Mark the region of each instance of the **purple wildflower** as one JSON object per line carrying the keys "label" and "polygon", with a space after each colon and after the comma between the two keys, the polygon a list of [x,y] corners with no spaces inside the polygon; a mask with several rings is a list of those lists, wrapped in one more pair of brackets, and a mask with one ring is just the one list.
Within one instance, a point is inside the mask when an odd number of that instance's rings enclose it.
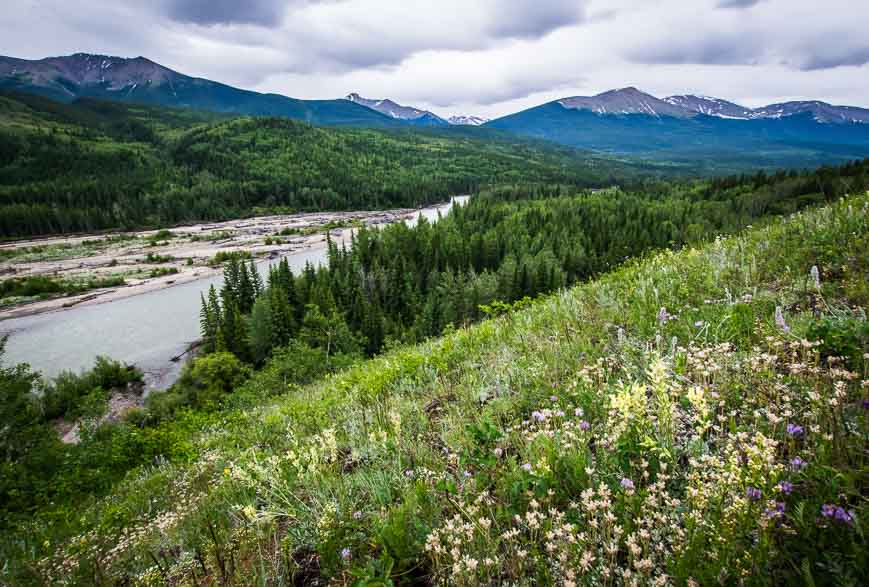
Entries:
{"label": "purple wildflower", "polygon": [[790,464],[793,470],[799,470],[803,468],[807,465],[807,462],[798,456],[791,459]]}
{"label": "purple wildflower", "polygon": [[774,507],[770,508],[765,511],[765,515],[770,518],[778,518],[783,516],[785,511],[785,504],[782,502],[776,502]]}
{"label": "purple wildflower", "polygon": [[553,395],[551,395],[549,399],[550,399],[551,402],[557,402],[558,400],[557,396]]}
{"label": "purple wildflower", "polygon": [[345,547],[340,552],[341,559],[345,561],[349,561],[351,557],[351,552],[349,548]]}
{"label": "purple wildflower", "polygon": [[779,306],[777,306],[775,312],[775,323],[780,329],[786,333],[790,331],[790,328],[785,321],[783,314],[782,308]]}
{"label": "purple wildflower", "polygon": [[565,412],[561,410],[558,410],[555,415],[558,417],[562,417],[562,419],[565,415]]}
{"label": "purple wildflower", "polygon": [[622,478],[620,482],[621,487],[626,490],[634,490],[635,486],[633,481],[631,479],[627,478]]}
{"label": "purple wildflower", "polygon": [[749,486],[746,491],[746,497],[752,501],[759,501],[762,497],[762,491],[757,488]]}
{"label": "purple wildflower", "polygon": [[583,431],[588,431],[590,428],[590,424],[587,420],[582,420],[579,425],[580,429]]}
{"label": "purple wildflower", "polygon": [[545,421],[546,417],[542,412],[536,410],[532,412],[531,417],[539,422],[541,422]]}
{"label": "purple wildflower", "polygon": [[361,520],[363,516],[362,512],[360,511],[355,511],[353,514],[353,519],[356,520]]}
{"label": "purple wildflower", "polygon": [[466,478],[470,478],[472,477],[472,473],[469,471],[465,470],[463,474],[464,477]]}
{"label": "purple wildflower", "polygon": [[660,325],[664,325],[670,318],[670,316],[667,311],[665,307],[661,307],[657,315],[657,320]]}
{"label": "purple wildflower", "polygon": [[821,509],[821,515],[827,518],[831,518],[835,521],[847,525],[853,525],[856,514],[853,510],[846,510],[840,506],[836,506],[831,504],[824,504]]}
{"label": "purple wildflower", "polygon": [[789,423],[786,428],[787,433],[792,436],[799,437],[804,434],[804,427],[796,424]]}
{"label": "purple wildflower", "polygon": [[788,495],[792,492],[793,488],[793,484],[787,481],[783,481],[778,484],[778,488],[783,494]]}
{"label": "purple wildflower", "polygon": [[497,458],[501,458],[501,457],[503,454],[503,449],[499,447],[496,447],[493,452]]}
{"label": "purple wildflower", "polygon": [[525,471],[530,473],[532,469],[532,465],[528,463],[523,463],[525,464],[521,465],[521,469]]}

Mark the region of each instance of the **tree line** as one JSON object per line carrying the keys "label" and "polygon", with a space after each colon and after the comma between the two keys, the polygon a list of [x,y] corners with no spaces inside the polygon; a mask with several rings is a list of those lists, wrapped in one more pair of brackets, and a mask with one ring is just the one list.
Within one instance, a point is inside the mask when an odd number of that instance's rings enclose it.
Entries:
{"label": "tree line", "polygon": [[350,248],[329,241],[328,264],[318,267],[308,266],[296,276],[285,259],[271,269],[264,284],[254,265],[235,261],[228,264],[222,291],[212,289],[202,303],[202,331],[207,351],[229,351],[246,362],[261,363],[275,349],[297,340],[328,353],[374,355],[392,343],[418,341],[468,323],[525,298],[531,298],[592,277],[648,250],[679,246],[737,230],[770,216],[786,214],[869,187],[869,159],[833,168],[825,167],[815,171],[747,175],[712,181],[652,182],[641,191],[604,190],[590,191],[551,185],[514,185],[484,191],[434,224],[422,218],[413,228],[401,222],[384,228],[363,228],[354,234]]}

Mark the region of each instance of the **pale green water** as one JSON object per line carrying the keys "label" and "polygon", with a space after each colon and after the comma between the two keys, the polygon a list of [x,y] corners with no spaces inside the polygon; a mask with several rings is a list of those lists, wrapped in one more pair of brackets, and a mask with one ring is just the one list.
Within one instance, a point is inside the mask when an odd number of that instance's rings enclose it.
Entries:
{"label": "pale green water", "polygon": [[[4,364],[25,363],[49,377],[65,370],[80,371],[91,367],[96,357],[103,355],[135,365],[144,370],[149,388],[165,388],[174,381],[181,369],[181,363],[172,363],[171,358],[183,353],[191,342],[200,338],[199,317],[200,295],[213,285],[218,288],[222,285],[222,276],[215,276],[102,304],[75,307],[54,312],[8,320],[0,322],[0,333],[10,333]],[[324,248],[287,255],[290,266],[297,273],[309,262],[315,265],[325,262],[326,252]],[[432,221],[450,210],[451,203],[421,210],[421,214]],[[259,264],[260,272],[267,275],[270,261]],[[462,204],[468,197],[463,196],[453,199]]]}

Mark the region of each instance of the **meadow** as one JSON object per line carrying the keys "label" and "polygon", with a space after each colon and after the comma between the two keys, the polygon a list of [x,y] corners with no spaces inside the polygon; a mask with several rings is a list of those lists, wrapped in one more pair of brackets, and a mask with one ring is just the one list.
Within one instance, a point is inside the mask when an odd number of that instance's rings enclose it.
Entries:
{"label": "meadow", "polygon": [[866,193],[699,246],[645,255],[593,281],[542,298],[529,306],[414,346],[402,346],[307,385],[288,384],[280,353],[227,396],[222,409],[192,423],[193,413],[176,422],[172,457],[132,471],[105,496],[64,508],[46,506],[2,537],[4,583],[101,584],[348,584],[561,585],[861,584],[866,573],[867,416],[869,387],[869,278],[869,197]]}

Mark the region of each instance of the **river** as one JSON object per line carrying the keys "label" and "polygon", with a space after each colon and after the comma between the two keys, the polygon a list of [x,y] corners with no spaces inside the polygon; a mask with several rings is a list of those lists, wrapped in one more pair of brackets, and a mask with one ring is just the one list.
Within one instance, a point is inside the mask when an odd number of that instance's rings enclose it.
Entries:
{"label": "river", "polygon": [[[49,378],[63,371],[80,371],[90,368],[97,356],[107,356],[139,367],[144,372],[148,390],[164,389],[177,380],[183,362],[171,362],[172,358],[182,354],[200,335],[199,317],[200,295],[212,286],[221,288],[223,276],[214,276],[101,304],[79,306],[48,313],[0,321],[0,334],[10,334],[4,359],[6,365],[26,363]],[[285,255],[296,274],[308,263],[316,265],[325,262],[327,251],[322,247]],[[449,211],[454,203],[464,204],[468,196],[457,196],[448,203],[420,210],[419,215],[405,221],[412,226],[421,215],[432,221]],[[258,266],[261,273],[266,277],[269,267],[277,260],[261,261]]]}

